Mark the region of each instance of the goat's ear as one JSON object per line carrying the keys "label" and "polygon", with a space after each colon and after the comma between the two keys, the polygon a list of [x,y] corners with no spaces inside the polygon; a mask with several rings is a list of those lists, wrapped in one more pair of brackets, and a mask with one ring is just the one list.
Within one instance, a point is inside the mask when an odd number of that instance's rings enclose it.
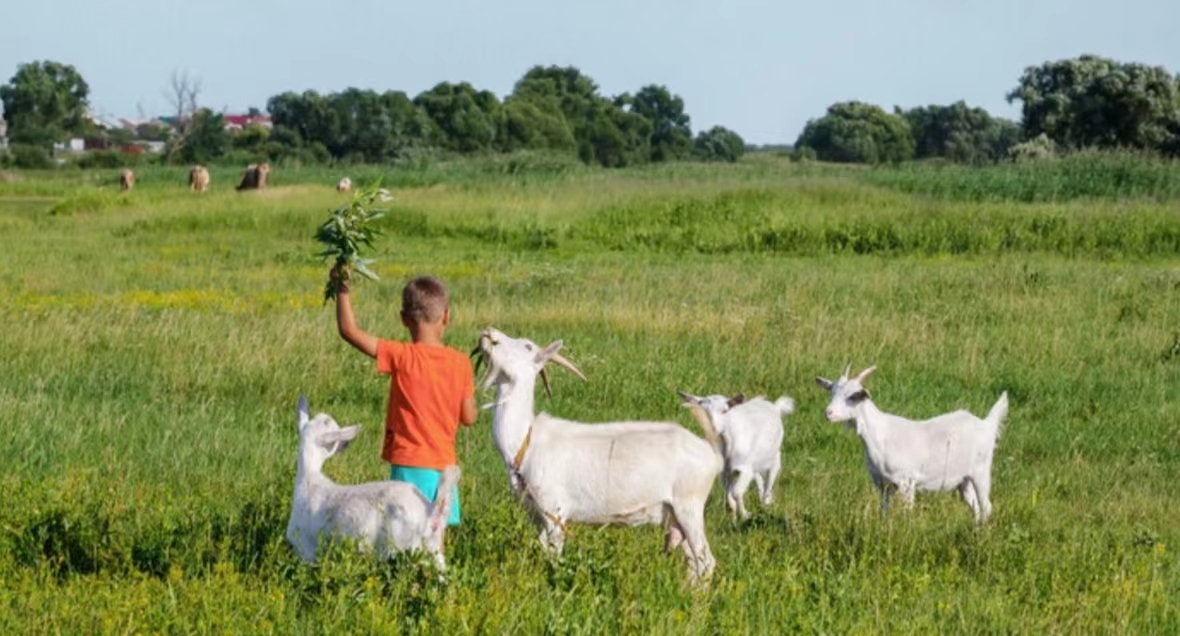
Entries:
{"label": "goat's ear", "polygon": [[743,393],[739,393],[731,398],[727,401],[727,407],[732,408],[745,402],[747,397]]}
{"label": "goat's ear", "polygon": [[319,437],[320,444],[329,449],[333,454],[338,453],[346,449],[351,442],[359,433],[360,429],[360,425],[353,425],[334,431],[322,434]]}
{"label": "goat's ear", "polygon": [[816,376],[815,380],[817,385],[825,390],[830,391],[833,385],[833,382],[825,378]]}
{"label": "goat's ear", "polygon": [[683,403],[687,405],[692,405],[699,404],[700,398],[679,389],[677,392]]}
{"label": "goat's ear", "polygon": [[539,364],[544,364],[556,354],[559,352],[563,345],[563,340],[559,339],[550,344],[540,351],[535,356],[535,362]]}
{"label": "goat's ear", "polygon": [[870,398],[869,391],[863,388],[848,396],[847,401],[854,406]]}
{"label": "goat's ear", "polygon": [[301,432],[309,420],[309,411],[307,399],[305,395],[300,395],[297,407],[298,427]]}

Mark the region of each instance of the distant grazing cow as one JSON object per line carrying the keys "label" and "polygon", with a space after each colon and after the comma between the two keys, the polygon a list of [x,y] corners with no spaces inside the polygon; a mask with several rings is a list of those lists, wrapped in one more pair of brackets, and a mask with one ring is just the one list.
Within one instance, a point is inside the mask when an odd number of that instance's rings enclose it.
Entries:
{"label": "distant grazing cow", "polygon": [[236,190],[255,189],[264,189],[267,184],[270,169],[268,163],[264,162],[259,164],[250,164],[243,173],[241,181],[237,187]]}
{"label": "distant grazing cow", "polygon": [[129,169],[123,169],[120,174],[120,189],[124,191],[130,190],[134,187],[135,179],[135,175],[133,171]]}
{"label": "distant grazing cow", "polygon": [[347,192],[351,190],[352,183],[349,177],[343,177],[338,183],[336,188],[338,192]]}
{"label": "distant grazing cow", "polygon": [[194,192],[204,192],[208,187],[210,183],[210,177],[207,170],[204,166],[198,165],[192,168],[190,172],[190,189]]}

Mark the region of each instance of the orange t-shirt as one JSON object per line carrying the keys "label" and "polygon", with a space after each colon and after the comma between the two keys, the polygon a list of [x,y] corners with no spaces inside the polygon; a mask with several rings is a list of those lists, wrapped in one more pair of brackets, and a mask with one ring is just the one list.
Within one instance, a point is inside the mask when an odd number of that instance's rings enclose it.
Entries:
{"label": "orange t-shirt", "polygon": [[382,457],[391,464],[440,470],[456,462],[455,440],[463,400],[474,394],[474,376],[471,361],[461,353],[447,346],[379,340],[376,359],[378,373],[391,375]]}

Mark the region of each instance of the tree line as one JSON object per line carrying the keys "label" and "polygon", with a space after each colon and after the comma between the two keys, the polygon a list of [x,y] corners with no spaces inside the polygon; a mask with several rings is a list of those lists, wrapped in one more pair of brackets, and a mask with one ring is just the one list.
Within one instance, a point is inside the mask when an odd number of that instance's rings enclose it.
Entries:
{"label": "tree line", "polygon": [[810,120],[794,144],[796,155],[828,161],[871,164],[933,158],[976,164],[1037,157],[1086,149],[1133,149],[1173,156],[1180,155],[1180,76],[1174,76],[1164,68],[1138,63],[1122,63],[1090,54],[1027,67],[1006,97],[1009,103],[1020,101],[1023,112],[1019,123],[992,116],[983,109],[969,107],[962,101],[946,106],[933,105],[889,112],[875,105],[854,101],[833,104],[822,117]]}
{"label": "tree line", "polygon": [[[745,151],[745,141],[735,132],[719,125],[694,135],[683,99],[662,85],[645,85],[636,92],[608,97],[601,94],[594,80],[574,67],[536,66],[524,74],[504,99],[466,83],[442,82],[412,98],[403,92],[349,88],[338,93],[287,92],[271,97],[265,105],[274,127],[248,126],[232,133],[225,128],[224,114],[195,106],[194,90],[182,84],[175,87],[180,108],[165,156],[180,163],[207,162],[232,154],[244,154],[272,160],[333,161],[376,163],[395,162],[441,152],[463,154],[545,151],[573,155],[586,163],[614,167],[675,160],[737,161]],[[50,61],[22,65],[0,94],[15,145],[48,147],[68,136],[103,134],[85,117],[89,88],[74,67]],[[186,113],[183,103],[192,101],[193,107]]]}
{"label": "tree line", "polygon": [[[14,155],[41,152],[70,135],[147,136],[154,134],[167,143],[166,160],[180,163],[212,162],[220,158],[385,163],[419,159],[444,153],[477,154],[541,151],[573,156],[588,164],[615,167],[688,159],[736,161],[747,149],[740,135],[720,125],[694,134],[683,99],[663,85],[650,84],[633,93],[605,97],[594,80],[575,67],[535,66],[527,71],[504,98],[465,82],[443,82],[411,98],[404,91],[349,88],[338,93],[287,92],[271,97],[265,106],[274,127],[248,126],[239,131],[227,131],[223,114],[197,106],[198,86],[174,82],[178,111],[174,129],[100,132],[86,116],[90,88],[74,67],[49,60],[24,64],[0,91]],[[1127,148],[1180,155],[1180,79],[1161,67],[1085,55],[1027,67],[1006,99],[1023,105],[1020,123],[992,116],[986,110],[960,102],[889,111],[857,100],[832,104],[823,116],[809,121],[793,146],[795,157],[837,162],[872,164],[936,158],[975,165],[1090,148]]]}

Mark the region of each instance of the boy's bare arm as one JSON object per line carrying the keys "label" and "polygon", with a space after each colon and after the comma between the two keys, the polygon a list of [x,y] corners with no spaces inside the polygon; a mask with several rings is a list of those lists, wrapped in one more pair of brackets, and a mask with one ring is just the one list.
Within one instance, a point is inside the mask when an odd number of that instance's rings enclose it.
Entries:
{"label": "boy's bare arm", "polygon": [[470,426],[476,422],[478,414],[475,397],[474,394],[464,399],[461,406],[460,421],[463,425]]}
{"label": "boy's bare arm", "polygon": [[377,338],[365,332],[357,325],[351,304],[348,286],[348,282],[338,276],[338,272],[334,271],[333,276],[337,287],[336,302],[336,313],[339,332],[342,338],[360,351],[371,357],[375,358],[377,354]]}

